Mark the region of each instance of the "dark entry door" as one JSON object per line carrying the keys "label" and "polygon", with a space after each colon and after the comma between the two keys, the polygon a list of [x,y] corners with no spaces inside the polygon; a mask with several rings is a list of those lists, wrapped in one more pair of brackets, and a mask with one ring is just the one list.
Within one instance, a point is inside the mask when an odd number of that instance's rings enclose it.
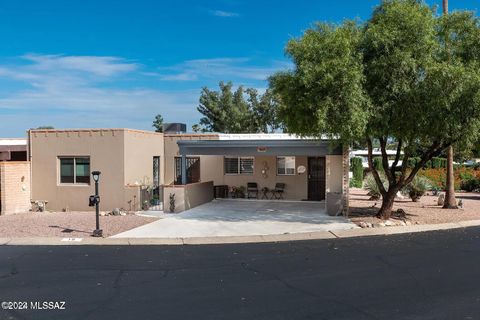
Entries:
{"label": "dark entry door", "polygon": [[308,200],[314,201],[318,201],[325,200],[325,188],[326,184],[325,175],[325,166],[326,162],[324,157],[308,157]]}

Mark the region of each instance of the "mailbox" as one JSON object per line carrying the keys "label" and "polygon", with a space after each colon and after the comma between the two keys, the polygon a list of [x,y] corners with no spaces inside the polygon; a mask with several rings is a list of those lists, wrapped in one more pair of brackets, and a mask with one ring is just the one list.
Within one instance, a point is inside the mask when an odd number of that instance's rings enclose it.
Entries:
{"label": "mailbox", "polygon": [[99,203],[100,201],[100,197],[95,195],[91,195],[89,198],[89,206],[92,207]]}

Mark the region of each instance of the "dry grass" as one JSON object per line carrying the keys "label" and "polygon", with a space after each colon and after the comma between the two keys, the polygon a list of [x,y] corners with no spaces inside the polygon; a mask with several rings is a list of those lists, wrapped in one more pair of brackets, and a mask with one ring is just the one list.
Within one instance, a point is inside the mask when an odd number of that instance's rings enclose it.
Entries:
{"label": "dry grass", "polygon": [[[0,216],[0,238],[5,237],[90,237],[95,227],[95,212],[34,212],[13,215]],[[111,236],[157,220],[156,218],[143,217],[130,214],[124,216],[100,216],[100,227],[103,231],[104,237]]]}
{"label": "dry grass", "polygon": [[[463,209],[454,210],[452,209],[443,209],[437,205],[438,196],[426,195],[421,198],[419,202],[413,202],[409,199],[399,200],[395,201],[394,210],[403,209],[406,213],[406,218],[414,223],[423,224],[433,224],[472,220],[480,220],[480,193],[456,193],[457,201],[462,199],[463,203]],[[366,191],[352,188],[350,191],[350,216],[353,222],[357,223],[363,221],[373,223],[382,221],[374,216],[378,211],[381,205],[381,200],[375,201],[369,200],[369,196],[366,195]]]}

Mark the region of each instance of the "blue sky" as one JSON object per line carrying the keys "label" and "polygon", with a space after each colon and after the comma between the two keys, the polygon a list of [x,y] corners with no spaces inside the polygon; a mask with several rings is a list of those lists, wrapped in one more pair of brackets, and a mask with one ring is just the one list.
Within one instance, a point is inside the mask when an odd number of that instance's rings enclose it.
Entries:
{"label": "blue sky", "polygon": [[[315,21],[340,22],[347,18],[367,19],[378,0],[334,0],[261,1],[241,0],[184,1],[54,0],[0,0],[0,137],[24,136],[28,128],[51,124],[57,128],[119,127],[150,129],[154,114],[161,113],[167,122],[185,122],[189,127],[200,119],[200,115],[196,110],[201,86],[215,88],[220,80],[231,81],[261,90],[266,87],[266,77],[273,72],[290,67],[283,50],[288,39],[298,36]],[[479,0],[450,0],[450,8],[477,10],[480,6]],[[440,4],[441,0],[428,0],[429,4]]]}

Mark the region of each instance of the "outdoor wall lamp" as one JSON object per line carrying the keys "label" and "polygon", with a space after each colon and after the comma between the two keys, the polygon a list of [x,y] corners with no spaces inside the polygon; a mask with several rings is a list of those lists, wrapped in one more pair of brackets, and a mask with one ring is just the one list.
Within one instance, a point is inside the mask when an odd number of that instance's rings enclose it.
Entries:
{"label": "outdoor wall lamp", "polygon": [[99,184],[98,184],[101,173],[100,171],[93,171],[92,174],[93,179],[95,183],[95,195],[89,197],[89,206],[95,206],[96,210],[96,228],[93,232],[93,236],[96,237],[101,237],[103,236],[103,232],[100,228],[99,223],[99,205],[100,201],[99,192]]}
{"label": "outdoor wall lamp", "polygon": [[92,173],[93,179],[96,182],[94,183],[98,183],[101,172],[99,171],[93,171]]}

